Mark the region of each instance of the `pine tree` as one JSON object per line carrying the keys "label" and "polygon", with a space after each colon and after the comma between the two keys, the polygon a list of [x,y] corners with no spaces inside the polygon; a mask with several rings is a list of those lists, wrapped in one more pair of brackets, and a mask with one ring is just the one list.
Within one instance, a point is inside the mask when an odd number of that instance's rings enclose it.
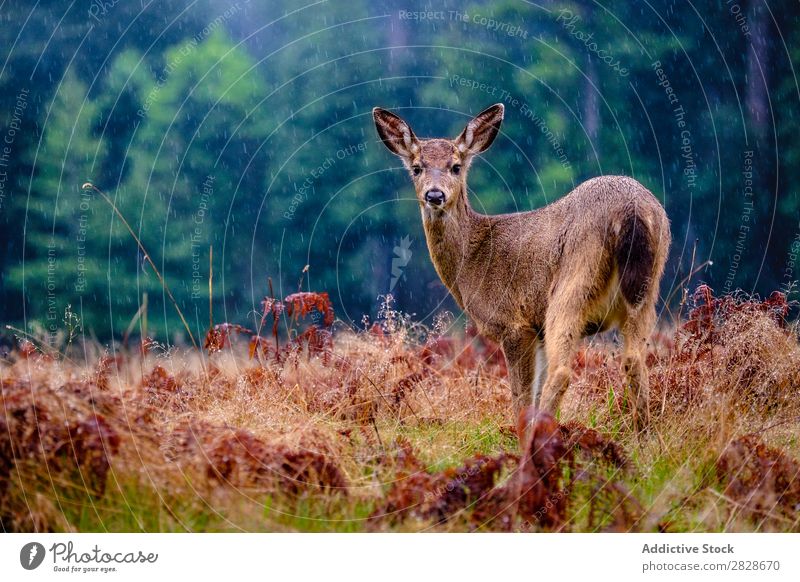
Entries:
{"label": "pine tree", "polygon": [[87,98],[87,88],[72,72],[68,70],[49,107],[40,148],[34,152],[31,162],[35,169],[29,196],[15,198],[19,215],[24,216],[25,252],[20,264],[11,266],[7,275],[9,284],[22,290],[26,301],[26,324],[30,330],[39,325],[52,334],[64,328],[63,318],[68,306],[80,316],[84,298],[91,298],[91,281],[102,281],[96,259],[90,251],[90,232],[95,209],[90,198],[82,195],[81,184],[92,180],[104,155],[104,144],[95,137],[93,127],[97,111],[95,104]]}

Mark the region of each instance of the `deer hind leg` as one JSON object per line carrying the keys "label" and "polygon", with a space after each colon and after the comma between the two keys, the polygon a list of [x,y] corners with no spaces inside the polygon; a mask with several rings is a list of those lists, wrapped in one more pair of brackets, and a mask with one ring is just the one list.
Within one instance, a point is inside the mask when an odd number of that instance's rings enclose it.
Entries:
{"label": "deer hind leg", "polygon": [[533,402],[534,408],[540,408],[543,386],[547,376],[547,358],[545,349],[541,342],[537,344],[535,356],[535,370],[533,384]]}
{"label": "deer hind leg", "polygon": [[649,381],[646,363],[647,340],[653,328],[656,317],[654,301],[630,309],[626,319],[621,327],[624,342],[622,366],[626,377],[626,390],[634,406],[634,427],[638,430],[645,427],[649,422]]}
{"label": "deer hind leg", "polygon": [[566,304],[551,304],[546,317],[545,332],[545,351],[547,366],[547,376],[542,389],[541,402],[543,409],[551,413],[555,414],[568,387],[571,377],[571,364],[579,342],[582,337],[583,323],[581,316],[582,309],[580,305],[571,306]]}
{"label": "deer hind leg", "polygon": [[502,339],[502,346],[509,371],[509,379],[511,386],[513,407],[516,421],[520,418],[520,413],[532,404],[531,393],[531,385],[534,379],[534,354],[538,343],[535,336],[531,334],[518,334],[514,333]]}

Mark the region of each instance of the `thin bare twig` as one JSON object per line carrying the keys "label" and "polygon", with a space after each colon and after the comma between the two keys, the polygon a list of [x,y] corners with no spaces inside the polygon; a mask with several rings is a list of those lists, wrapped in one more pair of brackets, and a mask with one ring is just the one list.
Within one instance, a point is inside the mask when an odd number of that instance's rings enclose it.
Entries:
{"label": "thin bare twig", "polygon": [[177,312],[187,333],[194,347],[199,350],[199,347],[183,314],[169,287],[144,246],[142,242],[115,204],[105,193],[90,182],[87,182],[82,185],[82,190],[92,190],[99,194],[111,207],[134,239],[150,265]]}
{"label": "thin bare twig", "polygon": [[209,288],[209,330],[213,329],[213,245],[210,245],[209,250],[209,280],[208,284]]}

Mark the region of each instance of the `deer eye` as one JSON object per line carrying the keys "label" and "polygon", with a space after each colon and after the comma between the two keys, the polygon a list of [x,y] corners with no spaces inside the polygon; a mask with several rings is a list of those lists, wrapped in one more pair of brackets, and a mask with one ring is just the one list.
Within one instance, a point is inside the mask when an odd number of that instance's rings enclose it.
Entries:
{"label": "deer eye", "polygon": [[419,165],[416,165],[412,166],[412,171],[414,176],[418,176],[422,173],[422,169]]}
{"label": "deer eye", "polygon": [[461,164],[453,164],[451,168],[451,172],[455,175],[457,175],[460,173],[461,169]]}

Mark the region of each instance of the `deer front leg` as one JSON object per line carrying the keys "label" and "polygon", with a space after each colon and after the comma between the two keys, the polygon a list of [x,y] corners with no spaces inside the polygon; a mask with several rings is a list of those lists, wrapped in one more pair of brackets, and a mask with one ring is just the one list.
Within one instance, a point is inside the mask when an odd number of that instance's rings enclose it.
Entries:
{"label": "deer front leg", "polygon": [[515,417],[515,421],[519,419],[522,411],[532,404],[531,388],[534,377],[534,356],[537,344],[536,335],[524,333],[516,333],[504,337],[501,343],[508,367],[512,396],[512,401]]}

